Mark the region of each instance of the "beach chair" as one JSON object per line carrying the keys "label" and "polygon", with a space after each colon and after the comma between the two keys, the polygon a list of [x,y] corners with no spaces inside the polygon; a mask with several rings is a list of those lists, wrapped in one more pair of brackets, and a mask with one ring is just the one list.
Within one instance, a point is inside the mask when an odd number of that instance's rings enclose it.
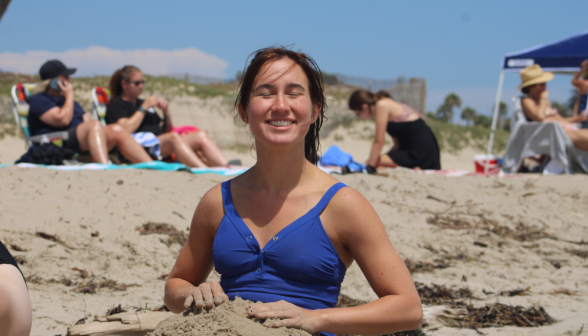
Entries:
{"label": "beach chair", "polygon": [[92,111],[95,119],[100,120],[103,126],[106,126],[105,116],[106,114],[106,108],[109,101],[111,97],[110,90],[102,87],[94,87],[91,92],[92,102]]}
{"label": "beach chair", "polygon": [[546,122],[528,121],[522,109],[522,97],[513,97],[513,112],[511,120],[511,133],[506,147],[502,166],[503,170],[512,173],[519,172],[523,165],[523,161],[533,157],[538,166],[536,172],[548,173],[555,172],[566,173],[579,172],[588,173],[588,152],[576,148],[563,129],[556,122]]}
{"label": "beach chair", "polygon": [[68,133],[65,131],[55,132],[34,136],[31,137],[28,125],[29,101],[37,84],[23,83],[18,83],[20,84],[13,85],[11,89],[11,93],[12,107],[15,120],[17,124],[25,136],[25,146],[31,146],[31,144],[39,144],[51,142],[59,146],[61,146],[64,140],[68,140]]}

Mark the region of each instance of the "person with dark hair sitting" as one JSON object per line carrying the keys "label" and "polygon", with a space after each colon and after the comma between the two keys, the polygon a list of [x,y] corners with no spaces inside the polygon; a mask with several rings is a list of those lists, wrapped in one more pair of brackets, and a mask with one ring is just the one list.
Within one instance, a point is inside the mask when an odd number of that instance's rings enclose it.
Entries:
{"label": "person with dark hair sitting", "polygon": [[[341,183],[317,167],[320,129],[323,122],[326,103],[320,69],[308,55],[281,47],[258,49],[243,75],[235,104],[239,119],[248,124],[255,141],[257,163],[245,173],[210,189],[200,201],[194,213],[189,237],[166,281],[164,302],[171,311],[178,313],[188,309],[210,308],[237,297],[257,302],[244,308],[250,318],[273,319],[272,327],[296,328],[323,335],[346,334],[383,334],[419,328],[422,316],[422,308],[417,291],[408,270],[393,246],[379,217],[368,201],[357,191]],[[346,269],[355,261],[380,299],[357,307],[335,308]],[[220,274],[220,282],[205,282],[213,268]]]}
{"label": "person with dark hair sitting", "polygon": [[108,127],[103,127],[99,121],[91,119],[74,99],[73,87],[70,81],[70,75],[75,74],[76,68],[67,68],[60,60],[51,60],[44,63],[40,69],[40,77],[43,82],[37,86],[35,95],[31,99],[29,103],[28,125],[31,136],[63,131],[68,133],[67,139],[63,141],[63,146],[79,154],[89,152],[93,162],[108,164],[108,151],[116,147],[125,158],[134,163],[152,161],[145,151],[122,127],[115,125]]}
{"label": "person with dark hair sitting", "polygon": [[[366,163],[371,170],[379,166],[390,167],[394,168],[400,166],[405,168],[439,170],[441,169],[439,148],[436,138],[419,113],[411,107],[393,100],[388,92],[382,90],[375,94],[366,90],[356,90],[349,98],[348,107],[359,117],[365,119],[371,119],[375,117],[376,127],[375,134],[369,158]],[[388,153],[381,154],[385,139],[386,131],[393,139],[394,145]]]}
{"label": "person with dark hair sitting", "polygon": [[29,335],[32,324],[32,308],[25,280],[15,260],[2,242],[0,240],[0,336],[25,336]]}
{"label": "person with dark hair sitting", "polygon": [[519,88],[524,95],[521,102],[522,109],[525,116],[528,121],[555,122],[560,125],[576,147],[583,150],[588,151],[588,129],[578,129],[576,123],[587,120],[588,116],[585,114],[577,114],[571,117],[562,117],[555,108],[553,108],[549,99],[549,92],[547,89],[547,82],[551,81],[554,77],[553,73],[544,71],[539,65],[536,64],[525,68],[520,72],[521,84]]}
{"label": "person with dark hair sitting", "polygon": [[[130,133],[152,133],[145,135],[157,138],[160,144],[158,151],[154,155],[160,157],[167,157],[174,153],[179,162],[191,167],[226,166],[229,162],[210,137],[206,131],[199,130],[190,134],[181,135],[172,131],[172,123],[168,108],[168,101],[153,95],[143,100],[139,98],[142,92],[144,81],[143,75],[139,68],[129,65],[117,70],[111,77],[109,85],[112,97],[107,107],[105,120],[107,124],[119,125]],[[161,109],[164,115],[163,119],[155,112],[154,107]]]}

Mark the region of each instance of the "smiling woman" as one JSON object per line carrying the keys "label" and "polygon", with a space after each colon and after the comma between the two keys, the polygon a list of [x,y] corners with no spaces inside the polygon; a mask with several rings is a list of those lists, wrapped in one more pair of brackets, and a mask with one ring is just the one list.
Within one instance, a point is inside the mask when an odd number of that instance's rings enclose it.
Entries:
{"label": "smiling woman", "polygon": [[[235,106],[241,119],[248,124],[254,137],[258,159],[256,165],[240,176],[216,186],[207,192],[198,205],[193,218],[188,241],[182,250],[166,282],[165,303],[174,312],[222,304],[223,300],[238,297],[264,303],[246,307],[247,315],[261,319],[275,318],[274,327],[289,327],[330,335],[334,333],[355,334],[380,334],[419,328],[422,313],[419,297],[407,268],[391,244],[380,219],[368,201],[358,192],[337,181],[316,167],[319,133],[326,107],[320,71],[309,55],[280,47],[258,50],[244,74]],[[347,269],[354,261],[358,263],[379,299],[363,306],[348,308],[335,308],[341,285]],[[205,282],[214,266],[221,276],[221,282]]]}

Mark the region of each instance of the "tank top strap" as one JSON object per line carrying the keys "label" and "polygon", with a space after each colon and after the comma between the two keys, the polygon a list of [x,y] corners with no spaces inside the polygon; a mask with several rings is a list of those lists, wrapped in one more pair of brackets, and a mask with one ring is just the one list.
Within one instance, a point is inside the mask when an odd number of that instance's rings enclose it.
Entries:
{"label": "tank top strap", "polygon": [[234,212],[234,208],[232,196],[230,186],[230,180],[221,183],[222,198],[223,200],[223,206],[226,214],[231,214],[231,216]]}
{"label": "tank top strap", "polygon": [[334,195],[341,189],[345,187],[348,187],[343,183],[339,182],[330,187],[317,204],[309,213],[313,217],[318,216],[324,209],[328,204]]}

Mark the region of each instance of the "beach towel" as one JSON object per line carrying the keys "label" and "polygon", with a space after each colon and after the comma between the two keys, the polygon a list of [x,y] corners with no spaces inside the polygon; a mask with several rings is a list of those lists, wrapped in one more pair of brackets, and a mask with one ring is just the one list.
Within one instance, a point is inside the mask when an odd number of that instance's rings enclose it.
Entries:
{"label": "beach towel", "polygon": [[230,167],[191,168],[179,163],[168,163],[160,161],[153,161],[151,162],[147,162],[135,164],[123,165],[91,163],[71,166],[57,165],[49,165],[25,163],[20,163],[15,165],[11,164],[0,164],[0,168],[14,166],[22,168],[44,168],[67,171],[92,170],[107,170],[130,169],[144,169],[162,171],[184,171],[196,174],[203,174],[210,173],[225,176],[234,176],[242,174],[250,168],[248,167]]}
{"label": "beach towel", "polygon": [[566,173],[588,173],[588,152],[579,149],[575,147],[570,139],[561,127],[556,122],[527,122],[517,126],[511,134],[504,154],[502,167],[506,172],[515,173],[520,166],[523,159],[527,157],[538,155],[548,155],[552,161],[556,162],[564,168]]}
{"label": "beach towel", "polygon": [[186,125],[186,126],[173,127],[171,130],[171,132],[177,133],[181,135],[189,134],[192,133],[197,132],[200,130],[198,128],[190,125]]}
{"label": "beach towel", "polygon": [[149,155],[158,160],[161,160],[161,155],[160,142],[157,137],[153,133],[147,132],[138,132],[132,134],[133,138],[146,150]]}
{"label": "beach towel", "polygon": [[352,155],[347,153],[343,151],[336,145],[331,145],[320,159],[320,164],[323,166],[327,166],[348,167],[351,172],[363,172],[365,168],[364,164],[353,161]]}

